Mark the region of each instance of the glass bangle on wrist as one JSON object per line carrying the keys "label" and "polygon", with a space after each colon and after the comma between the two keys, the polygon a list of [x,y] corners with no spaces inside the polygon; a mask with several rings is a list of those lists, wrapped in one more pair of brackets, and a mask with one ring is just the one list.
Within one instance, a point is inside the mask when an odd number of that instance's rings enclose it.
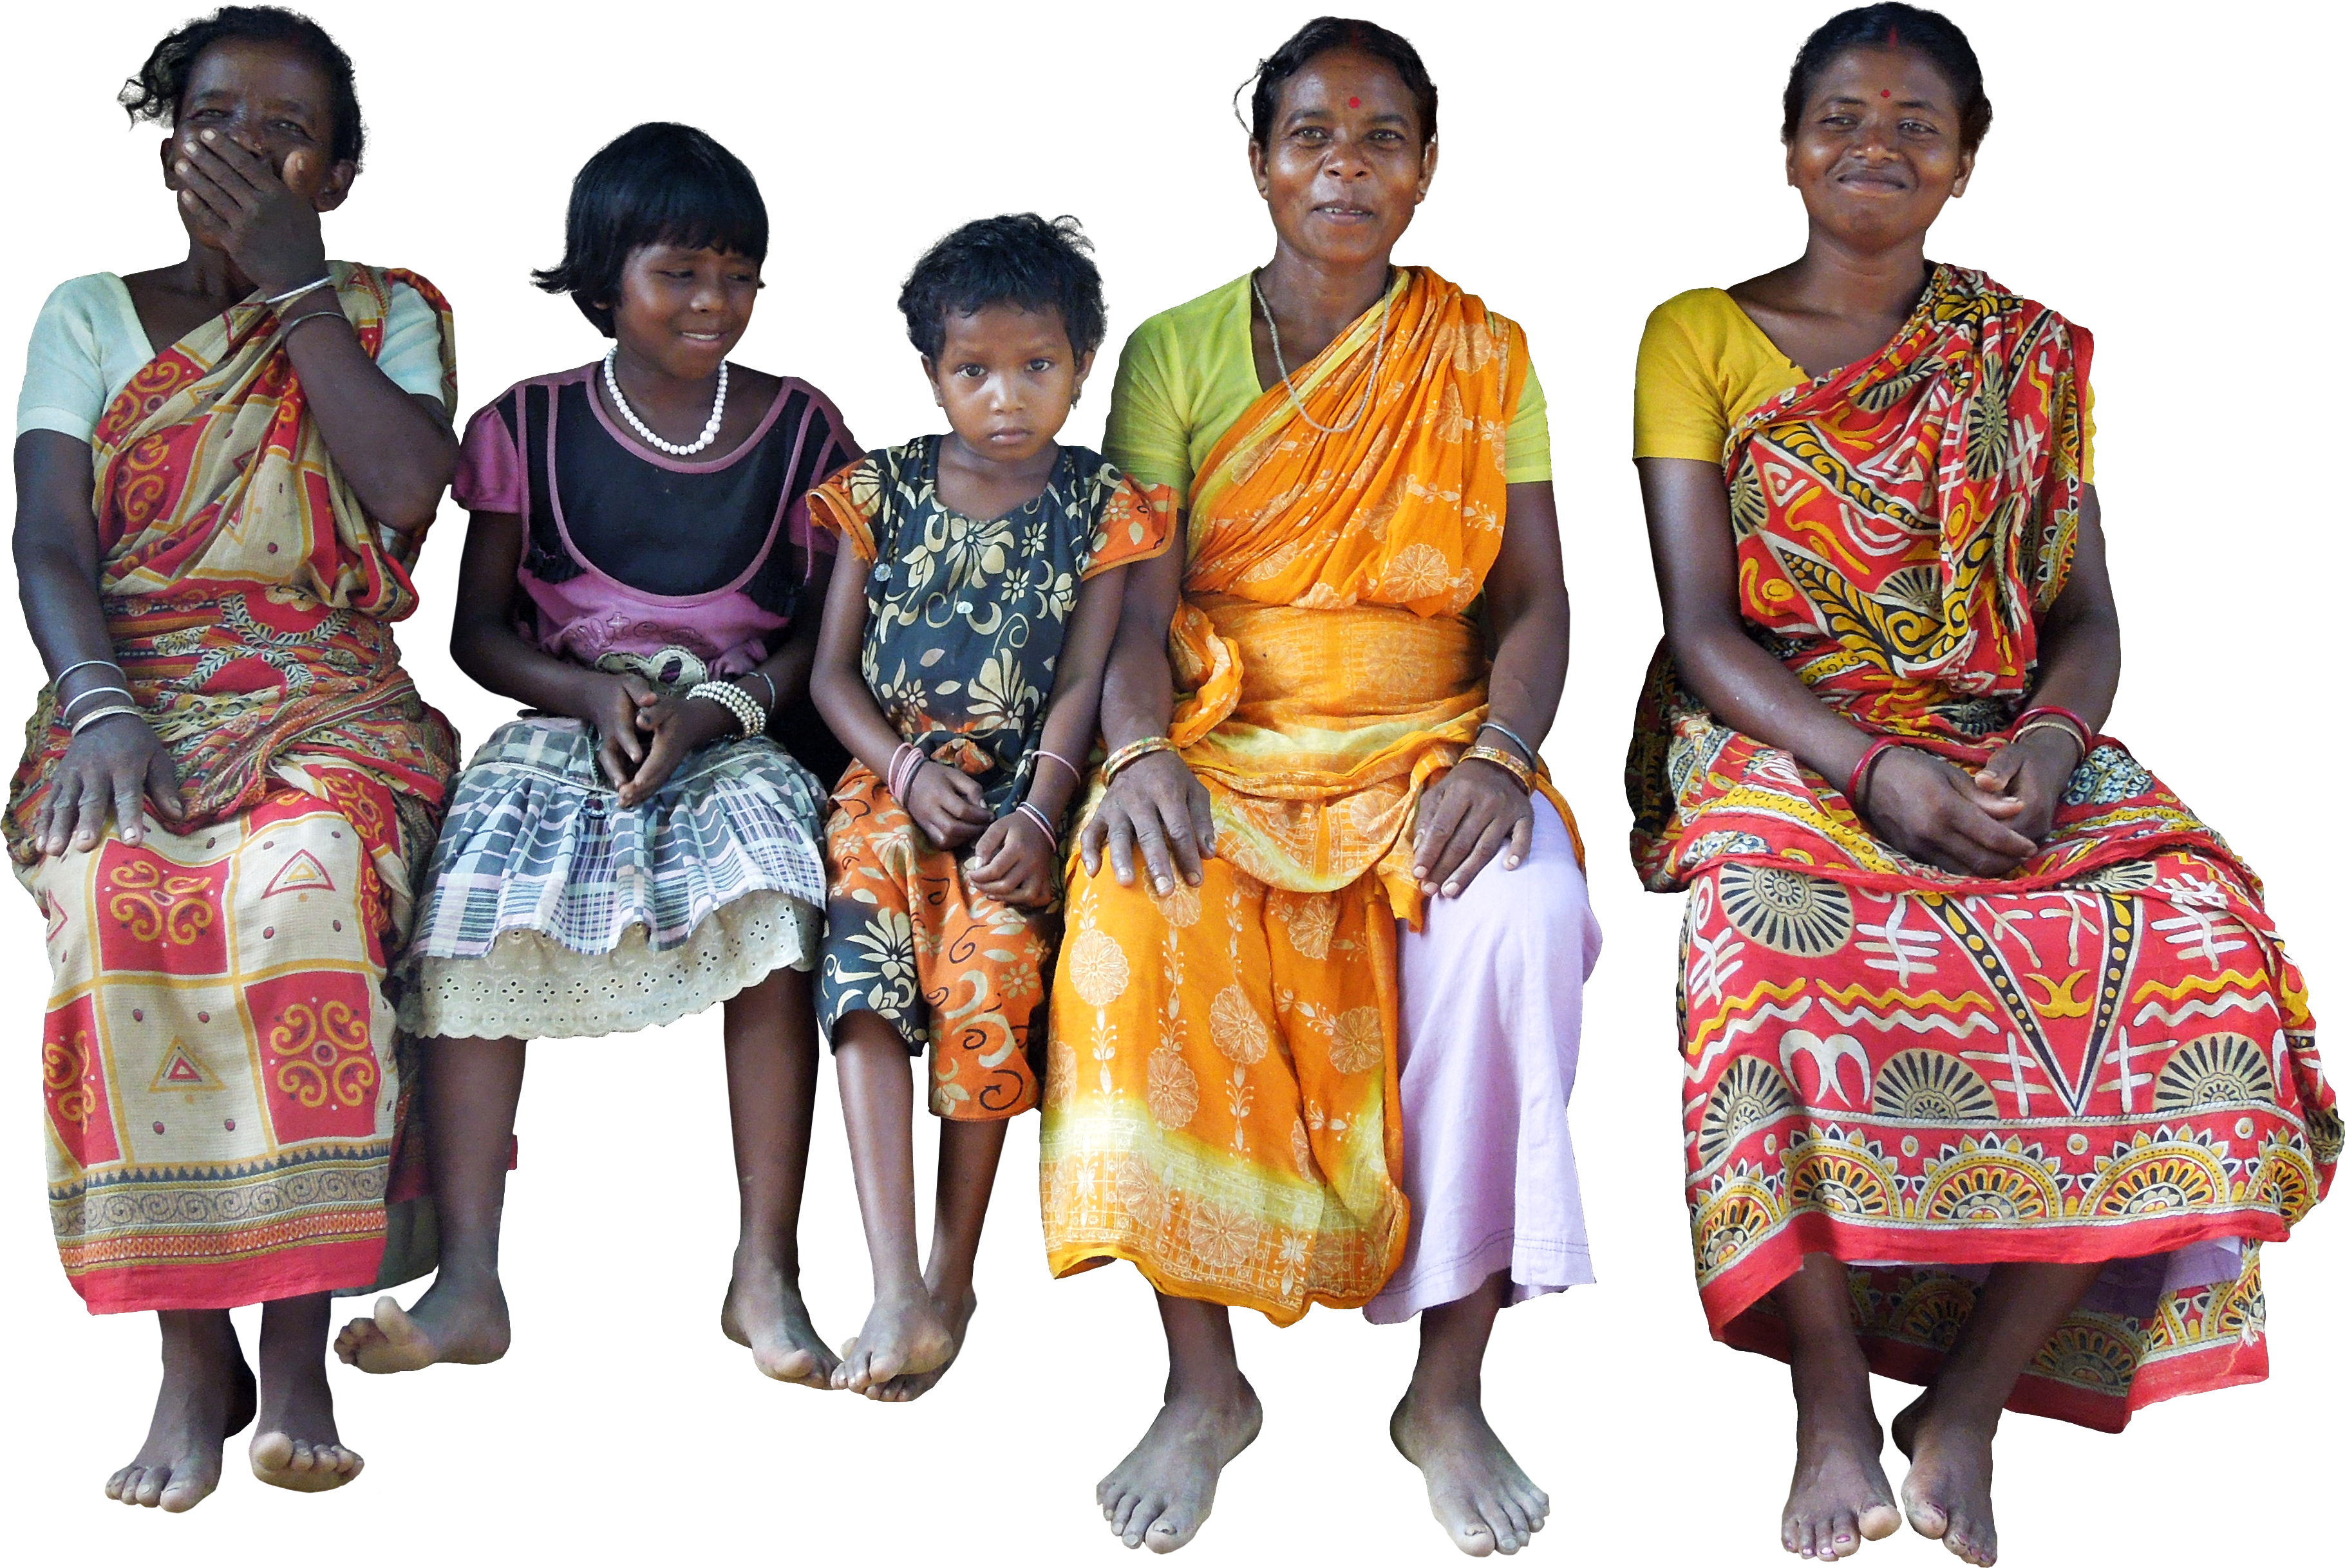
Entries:
{"label": "glass bangle on wrist", "polygon": [[1103,781],[1112,784],[1119,774],[1132,764],[1148,755],[1173,750],[1173,744],[1169,736],[1160,734],[1141,739],[1118,749],[1108,756],[1101,769]]}
{"label": "glass bangle on wrist", "polygon": [[145,718],[143,710],[134,706],[117,703],[96,709],[74,721],[70,728],[69,736],[76,736],[88,727],[108,717],[126,714]]}
{"label": "glass bangle on wrist", "polygon": [[1480,730],[1493,730],[1519,750],[1527,762],[1535,764],[1539,754],[1537,748],[1533,746],[1519,734],[1503,723],[1487,717],[1478,726],[1477,733],[1477,741]]}

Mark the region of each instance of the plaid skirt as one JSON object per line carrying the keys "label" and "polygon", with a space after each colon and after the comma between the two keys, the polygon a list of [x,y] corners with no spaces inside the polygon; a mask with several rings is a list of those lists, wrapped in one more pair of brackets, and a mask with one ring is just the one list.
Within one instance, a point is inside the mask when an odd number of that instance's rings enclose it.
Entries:
{"label": "plaid skirt", "polygon": [[819,837],[825,795],[817,780],[781,748],[764,737],[717,742],[692,753],[648,803],[623,808],[597,766],[595,732],[577,720],[529,716],[498,729],[463,771],[423,882],[401,1006],[401,1023],[420,1033],[449,1037],[536,1038],[595,1036],[667,1024],[724,1000],[783,967],[811,970],[818,949],[825,885]]}

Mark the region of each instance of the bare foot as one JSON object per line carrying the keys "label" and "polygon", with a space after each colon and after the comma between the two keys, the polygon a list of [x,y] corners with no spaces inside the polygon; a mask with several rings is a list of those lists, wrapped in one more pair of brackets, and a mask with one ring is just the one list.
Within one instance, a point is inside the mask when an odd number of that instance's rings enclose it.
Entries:
{"label": "bare foot", "polygon": [[1861,1371],[1855,1386],[1862,1397],[1844,1388],[1836,1398],[1808,1391],[1801,1398],[1794,1475],[1782,1518],[1782,1542],[1784,1551],[1827,1563],[1853,1554],[1865,1540],[1880,1540],[1895,1532],[1901,1522],[1880,1457],[1882,1437]]}
{"label": "bare foot", "polygon": [[1166,1553],[1188,1543],[1210,1514],[1221,1470],[1259,1435],[1263,1410],[1251,1386],[1240,1379],[1231,1391],[1218,1398],[1168,1392],[1166,1402],[1140,1442],[1097,1488],[1096,1497],[1111,1527],[1125,1546]]}
{"label": "bare foot", "polygon": [[1992,1443],[1998,1421],[1993,1414],[1983,1420],[1966,1420],[1938,1411],[1931,1392],[1924,1392],[1893,1421],[1893,1436],[1911,1462],[1901,1491],[1905,1517],[1918,1534],[1940,1541],[1964,1562],[1982,1567],[1995,1563],[1999,1548],[1991,1503]]}
{"label": "bare foot", "polygon": [[966,1341],[967,1330],[977,1304],[973,1290],[964,1290],[952,1296],[937,1296],[952,1335],[953,1351],[944,1362],[929,1371],[898,1376],[872,1391],[871,1397],[886,1402],[907,1402],[920,1397],[935,1386],[951,1368]]}
{"label": "bare foot", "polygon": [[770,1379],[827,1391],[839,1361],[815,1330],[796,1281],[777,1268],[752,1265],[736,1255],[735,1268],[720,1315],[720,1327],[728,1339],[751,1350],[756,1369]]}
{"label": "bare foot", "polygon": [[1395,1408],[1388,1429],[1396,1448],[1424,1473],[1432,1512],[1461,1551],[1472,1556],[1516,1553],[1546,1523],[1550,1498],[1524,1474],[1489,1425],[1478,1403],[1470,1400],[1438,1402],[1422,1400],[1414,1389]]}
{"label": "bare foot", "polygon": [[916,1286],[907,1294],[877,1299],[860,1331],[842,1348],[841,1358],[830,1379],[830,1387],[877,1395],[880,1386],[899,1376],[934,1371],[945,1365],[954,1353],[955,1344],[950,1326],[923,1286]]}
{"label": "bare foot", "polygon": [[136,1458],[107,1479],[104,1492],[110,1500],[176,1512],[192,1508],[216,1489],[221,1474],[223,1442],[252,1421],[256,1406],[255,1379],[243,1357],[226,1312],[163,1312],[164,1374],[147,1439]]}
{"label": "bare foot", "polygon": [[500,1282],[494,1273],[453,1276],[444,1269],[411,1313],[388,1294],[378,1299],[373,1317],[351,1320],[335,1339],[334,1351],[344,1361],[371,1374],[407,1371],[442,1362],[478,1364],[494,1361],[506,1353],[511,1339],[510,1317]]}
{"label": "bare foot", "polygon": [[[237,1448],[237,1459],[250,1462],[264,1481],[289,1486],[322,1486],[350,1473],[359,1462],[333,1427],[333,1387],[340,1382],[326,1352],[328,1317],[318,1311],[314,1318],[283,1327],[270,1319],[253,1353],[253,1366],[260,1370],[260,1411]],[[272,1300],[268,1310],[291,1306]]]}

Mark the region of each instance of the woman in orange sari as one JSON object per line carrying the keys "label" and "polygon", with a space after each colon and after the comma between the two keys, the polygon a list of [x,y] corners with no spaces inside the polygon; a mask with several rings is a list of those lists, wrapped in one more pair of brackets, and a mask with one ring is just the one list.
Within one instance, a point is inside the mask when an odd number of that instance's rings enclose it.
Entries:
{"label": "woman in orange sari", "polygon": [[[340,205],[358,170],[362,132],[348,56],[312,22],[267,7],[233,9],[165,37],[124,96],[134,117],[168,121],[161,165],[191,242],[184,262],[126,278],[96,273],[56,289],[36,327],[17,420],[15,556],[31,631],[51,676],[31,720],[5,824],[16,871],[44,910],[53,978],[42,1057],[52,1219],[66,1273],[93,1312],[156,1311],[165,1371],[146,1445],[106,1486],[122,1502],[184,1511],[218,1484],[225,1437],[252,1423],[251,1468],[262,1482],[305,1492],[341,1485],[360,1462],[339,1440],[322,1361],[330,1296],[416,1271],[387,1199],[404,1082],[382,982],[454,759],[454,736],[401,672],[389,624],[415,606],[409,566],[454,465],[452,362],[447,305],[423,278],[325,259],[319,215]],[[262,1302],[258,1380],[243,1358],[228,1310]]]}
{"label": "woman in orange sari", "polygon": [[1163,1552],[1185,1543],[1207,1514],[1221,1468],[1253,1439],[1261,1411],[1235,1361],[1227,1310],[1243,1305],[1290,1324],[1315,1302],[1422,1324],[1419,1364],[1391,1423],[1396,1445],[1423,1471],[1436,1515],[1466,1552],[1515,1551],[1543,1523],[1548,1502],[1492,1433],[1479,1405],[1480,1361],[1500,1307],[1590,1279],[1566,1121],[1583,980],[1596,945],[1568,813],[1536,770],[1564,679],[1568,617],[1540,395],[1519,328],[1431,272],[1389,262],[1435,172],[1435,89],[1407,42],[1369,23],[1322,18],[1263,63],[1254,96],[1253,170],[1278,234],[1268,266],[1142,325],[1122,355],[1105,447],[1125,470],[1182,499],[1185,548],[1134,568],[1104,693],[1102,734],[1111,750],[1071,875],[1044,1098],[1042,1199],[1051,1268],[1061,1274],[1126,1259],[1156,1288],[1172,1366],[1163,1411],[1098,1495],[1120,1539]]}
{"label": "woman in orange sari", "polygon": [[1790,1360],[1800,1452],[1781,1527],[1785,1550],[1829,1562],[1898,1528],[1867,1371],[1925,1384],[1891,1428],[1909,1463],[1903,1517],[1973,1564],[1995,1561],[1991,1443],[2006,1407],[2117,1431],[2141,1404],[2265,1376],[2259,1246],[2284,1239],[2332,1181],[2340,1133],[2303,993],[2245,864],[2116,740],[2099,733],[2117,692],[2119,645],[2091,462],[2090,334],[1981,274],[1924,258],[1931,222],[1966,187],[1990,112],[1975,56],[1953,23],[1906,5],[1877,5],[1833,17],[1801,50],[1784,100],[1788,175],[1808,207],[1810,243],[1801,260],[1730,288],[1690,291],[1654,311],[1639,355],[1635,438],[1668,630],[1641,710],[1629,774],[1639,871],[1655,891],[1690,888],[1680,994],[1689,1204],[1703,1305],[1719,1339]]}

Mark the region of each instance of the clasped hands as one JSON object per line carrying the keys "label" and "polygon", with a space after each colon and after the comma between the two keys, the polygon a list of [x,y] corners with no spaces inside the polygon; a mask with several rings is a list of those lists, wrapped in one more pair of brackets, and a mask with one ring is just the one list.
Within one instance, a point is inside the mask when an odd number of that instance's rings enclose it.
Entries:
{"label": "clasped hands", "polygon": [[1974,772],[1918,746],[1895,746],[1879,756],[1865,784],[1862,814],[1882,838],[1910,856],[1957,874],[2001,878],[2037,852],[2050,830],[2067,778],[2080,760],[2078,744],[2062,730],[2039,730],[2007,744]]}
{"label": "clasped hands", "polygon": [[993,817],[976,779],[955,766],[932,759],[914,770],[902,804],[923,836],[940,848],[956,849],[975,841],[966,867],[970,890],[1002,904],[1038,909],[1048,905],[1053,897],[1056,849],[1041,827],[1021,811]]}
{"label": "clasped hands", "polygon": [[[1173,891],[1175,876],[1193,887],[1202,881],[1202,861],[1214,855],[1216,836],[1209,794],[1174,752],[1165,751],[1142,757],[1119,773],[1081,835],[1081,846],[1087,872],[1096,876],[1104,855],[1120,885],[1132,885],[1138,863],[1144,863],[1150,885],[1160,897]],[[1441,896],[1457,897],[1502,848],[1510,870],[1529,854],[1533,824],[1530,795],[1501,769],[1489,762],[1466,759],[1425,790],[1418,802],[1411,868],[1418,885]]]}

